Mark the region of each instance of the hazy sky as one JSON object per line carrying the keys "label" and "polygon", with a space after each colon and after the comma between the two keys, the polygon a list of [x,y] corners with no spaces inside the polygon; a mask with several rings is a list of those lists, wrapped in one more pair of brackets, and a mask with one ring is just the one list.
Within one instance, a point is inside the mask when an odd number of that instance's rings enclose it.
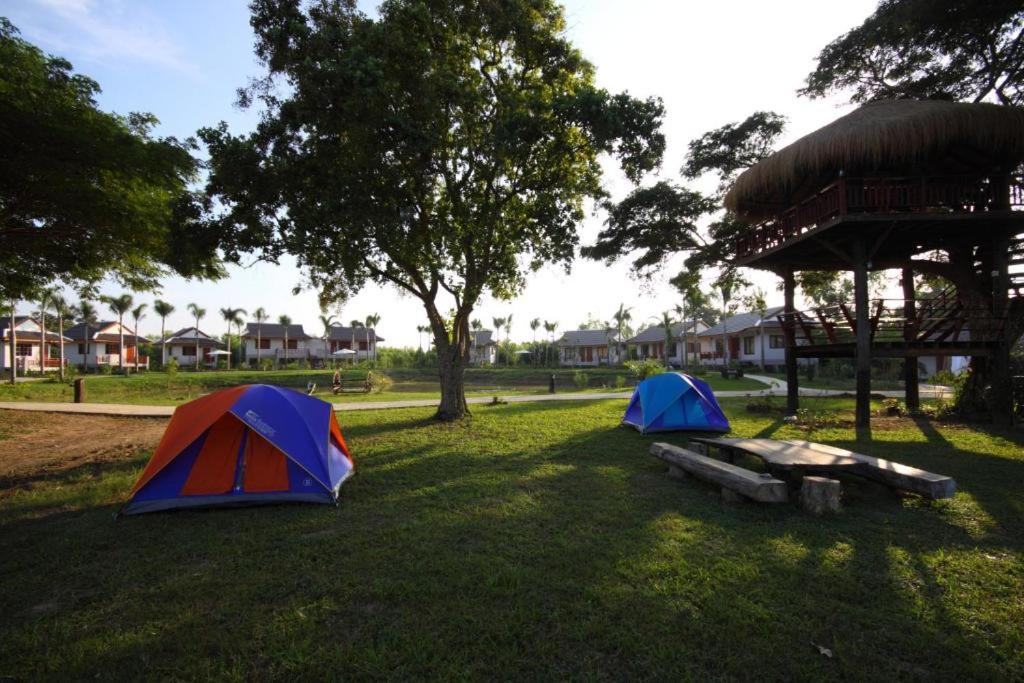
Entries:
{"label": "hazy sky", "polygon": [[[598,84],[612,91],[627,90],[637,97],[661,96],[668,110],[663,129],[669,141],[661,176],[676,180],[688,141],[707,131],[765,108],[785,114],[790,122],[783,144],[804,135],[850,110],[840,99],[809,101],[795,95],[824,44],[862,21],[874,9],[875,0],[835,3],[816,0],[685,2],[678,0],[578,0],[566,2],[569,37],[596,67]],[[6,0],[0,12],[20,28],[25,38],[49,52],[69,58],[76,69],[98,80],[103,90],[99,104],[108,111],[151,111],[162,121],[158,133],[184,137],[224,119],[236,133],[250,129],[257,115],[234,108],[235,90],[260,71],[252,53],[253,39],[245,0]],[[513,338],[530,339],[529,319],[559,321],[559,331],[574,328],[591,314],[607,320],[621,302],[633,307],[634,324],[644,324],[677,302],[665,280],[678,270],[679,263],[665,269],[665,277],[646,284],[631,279],[625,263],[613,267],[577,260],[570,275],[551,267],[532,276],[525,291],[512,302],[483,299],[475,314],[489,327],[492,316],[514,315]],[[186,304],[196,301],[211,313],[201,326],[211,333],[223,333],[225,325],[215,314],[220,307],[266,308],[274,318],[285,312],[312,334],[320,334],[316,297],[311,293],[290,295],[300,276],[293,265],[233,267],[228,278],[215,283],[168,279],[160,295],[179,308],[167,324],[172,328],[189,324]],[[343,307],[340,317],[345,322],[377,312],[383,317],[378,329],[389,345],[417,345],[416,325],[426,322],[420,302],[391,289],[370,286]],[[602,226],[603,215],[590,216],[581,228],[582,244],[590,243]],[[754,279],[768,291],[770,304],[781,303],[774,276],[759,275]],[[621,197],[630,187],[619,174],[609,174],[606,181],[614,196]],[[159,322],[152,315],[141,325],[143,332],[158,330]],[[139,294],[137,300],[152,301],[152,294]]]}

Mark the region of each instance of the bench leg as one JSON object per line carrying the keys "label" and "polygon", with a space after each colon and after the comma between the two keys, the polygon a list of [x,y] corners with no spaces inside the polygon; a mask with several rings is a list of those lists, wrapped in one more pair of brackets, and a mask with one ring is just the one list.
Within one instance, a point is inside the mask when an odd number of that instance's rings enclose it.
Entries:
{"label": "bench leg", "polygon": [[721,487],[721,494],[722,502],[728,504],[738,504],[744,502],[744,497],[740,494],[726,487]]}
{"label": "bench leg", "polygon": [[708,447],[705,443],[691,442],[689,445],[689,449],[696,453],[706,456],[708,455]]}
{"label": "bench leg", "polygon": [[670,463],[669,466],[668,473],[671,478],[679,480],[684,480],[689,478],[689,475],[681,468],[675,465]]}

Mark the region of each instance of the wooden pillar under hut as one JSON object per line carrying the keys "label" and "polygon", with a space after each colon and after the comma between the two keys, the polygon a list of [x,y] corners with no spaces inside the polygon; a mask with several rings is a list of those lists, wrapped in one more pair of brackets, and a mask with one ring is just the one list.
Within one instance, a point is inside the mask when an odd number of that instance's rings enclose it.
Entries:
{"label": "wooden pillar under hut", "polygon": [[793,326],[795,325],[795,276],[792,268],[788,268],[782,273],[784,288],[784,315],[786,322],[785,368],[787,387],[787,415],[795,415],[799,407],[799,394],[797,364],[795,352],[795,334]]}
{"label": "wooden pillar under hut", "polygon": [[[916,338],[917,332],[915,323],[916,319],[916,294],[914,284],[914,274],[912,268],[906,267],[902,269],[901,278],[904,300],[904,340],[908,342],[912,341]],[[920,407],[919,388],[919,378],[918,357],[907,356],[904,360],[904,373],[905,401],[907,408],[916,409]]]}
{"label": "wooden pillar under hut", "polygon": [[870,427],[870,405],[871,383],[870,375],[871,363],[871,332],[869,318],[868,283],[868,258],[863,238],[854,242],[852,254],[854,269],[854,286],[856,325],[855,333],[856,343],[855,361],[856,395],[855,424],[858,429]]}

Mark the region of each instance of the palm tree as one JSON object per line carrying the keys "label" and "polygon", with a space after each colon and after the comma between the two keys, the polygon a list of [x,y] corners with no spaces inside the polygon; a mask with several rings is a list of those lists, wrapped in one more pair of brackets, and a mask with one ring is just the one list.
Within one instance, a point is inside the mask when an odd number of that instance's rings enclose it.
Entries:
{"label": "palm tree", "polygon": [[351,348],[356,353],[352,356],[353,364],[355,364],[357,357],[356,330],[364,325],[360,320],[350,320],[351,332]]}
{"label": "palm tree", "polygon": [[257,327],[257,338],[256,351],[257,367],[259,368],[261,364],[261,332],[262,324],[268,320],[269,316],[263,307],[259,307],[253,312],[253,317]]}
{"label": "palm tree", "polygon": [[[549,333],[549,339],[552,350],[554,345],[554,338],[555,332],[558,326],[557,322],[544,321],[543,324],[545,331]],[[547,358],[545,360],[547,363]]]}
{"label": "palm tree", "polygon": [[619,360],[621,361],[624,354],[622,344],[622,340],[624,336],[624,331],[629,321],[632,321],[631,308],[626,307],[624,303],[620,303],[620,307],[613,315],[613,319],[616,324],[616,328],[618,337],[617,346],[619,350]]}
{"label": "palm tree", "polygon": [[167,359],[166,356],[166,318],[174,312],[175,307],[169,303],[159,299],[153,302],[153,309],[155,313],[161,317],[161,368],[166,368]]}
{"label": "palm tree", "polygon": [[[417,325],[417,330],[419,334],[419,348],[422,352],[423,349],[422,338],[423,333],[429,333],[431,329],[428,325]],[[478,323],[480,321],[475,321]]]}
{"label": "palm tree", "polygon": [[278,323],[284,327],[284,353],[285,365],[287,365],[288,359],[288,344],[289,340],[288,333],[288,328],[292,323],[292,319],[287,315],[280,315],[278,318]]}
{"label": "palm tree", "polygon": [[735,310],[736,304],[732,302],[735,292],[751,285],[736,269],[729,269],[722,272],[714,284],[721,301],[722,319],[723,361],[723,367],[728,367],[730,359],[728,344],[727,319]]}
{"label": "palm tree", "polygon": [[765,359],[764,336],[765,319],[767,308],[766,293],[762,288],[756,287],[747,298],[747,305],[759,314],[758,331],[760,351],[760,366],[763,371],[765,368]]}
{"label": "palm tree", "polygon": [[509,367],[512,347],[511,348],[510,336],[513,317],[510,313],[505,320],[506,342],[506,367]]}
{"label": "palm tree", "polygon": [[[241,338],[241,327],[246,323],[242,316],[247,315],[247,310],[239,308],[236,311],[236,315],[233,321],[236,327],[237,336],[239,337],[239,344],[237,348],[239,355],[239,363],[242,363],[243,350]],[[230,334],[230,323],[229,325],[229,336]]]}
{"label": "palm tree", "polygon": [[45,375],[45,361],[48,356],[48,348],[46,338],[46,317],[54,296],[56,295],[56,290],[50,286],[39,291],[39,305],[40,303],[39,315],[41,332],[40,345],[40,358],[39,363],[41,376]]}
{"label": "palm tree", "polygon": [[669,350],[671,346],[673,337],[672,332],[672,327],[676,322],[671,315],[671,311],[663,311],[658,319],[659,326],[663,327],[664,335],[664,345],[663,358],[666,368],[670,368],[669,354]]}
{"label": "palm tree", "polygon": [[535,318],[530,321],[529,325],[533,333],[532,348],[532,355],[533,365],[537,365],[537,359],[536,348],[537,346],[536,333],[541,324],[541,320],[539,318]]}
{"label": "palm tree", "polygon": [[134,356],[134,370],[136,374],[138,374],[139,368],[139,322],[144,316],[144,312],[148,304],[142,303],[132,310],[132,315],[134,320],[135,346],[136,350]]}
{"label": "palm tree", "polygon": [[199,326],[201,319],[206,315],[207,311],[203,308],[199,307],[197,303],[190,303],[187,307],[188,311],[191,313],[195,320],[194,334],[195,342],[195,370],[198,371],[200,364]]}
{"label": "palm tree", "polygon": [[229,371],[231,367],[231,354],[232,348],[231,331],[231,327],[234,323],[239,329],[242,323],[241,315],[247,314],[244,308],[232,308],[228,307],[220,309],[220,313],[227,324],[228,329],[227,338],[227,348],[228,354],[226,357],[226,366]]}
{"label": "palm tree", "polygon": [[[369,351],[370,345],[370,330],[373,329],[374,333],[374,342],[376,339],[376,332],[375,328],[379,324],[381,317],[379,314],[370,314],[365,318],[366,334],[367,346]],[[374,343],[374,350],[373,357],[376,361],[376,348]]]}
{"label": "palm tree", "polygon": [[83,364],[84,370],[88,371],[88,360],[90,352],[92,326],[97,322],[98,318],[97,310],[89,300],[82,298],[75,311],[77,321],[85,325],[84,344],[85,355]]}
{"label": "palm tree", "polygon": [[505,318],[499,317],[492,317],[492,323],[495,329],[495,342],[500,348],[500,335],[501,331],[504,327],[505,323]]}
{"label": "palm tree", "polygon": [[323,338],[323,346],[325,361],[328,356],[328,340],[331,328],[333,327],[336,321],[335,316],[331,315],[322,314],[318,316],[324,329]]}
{"label": "palm tree", "polygon": [[473,319],[470,323],[470,328],[474,333],[471,337],[471,349],[475,349],[477,345],[477,338],[479,335],[475,334],[483,330],[483,325],[479,319]]}
{"label": "palm tree", "polygon": [[685,367],[687,363],[688,355],[685,349],[686,339],[685,323],[686,319],[686,310],[688,306],[692,318],[690,329],[692,333],[695,365],[699,365],[699,344],[696,327],[698,320],[697,316],[700,309],[707,304],[708,297],[702,288],[700,271],[683,271],[669,281],[677,290],[682,297],[683,305],[675,307],[684,325],[684,332],[682,336],[684,347],[683,357]]}
{"label": "palm tree", "polygon": [[[119,372],[124,375],[124,336],[123,321],[124,315],[130,311],[134,303],[133,298],[130,294],[125,293],[117,297],[105,296],[101,298],[118,317],[119,333]],[[138,335],[136,329],[136,340]]]}
{"label": "palm tree", "polygon": [[64,335],[63,336],[65,318],[73,315],[72,309],[63,295],[58,292],[54,294],[51,299],[51,304],[57,318],[59,341],[59,349],[60,363],[58,371],[60,380],[63,381],[65,377],[64,358],[65,358]]}

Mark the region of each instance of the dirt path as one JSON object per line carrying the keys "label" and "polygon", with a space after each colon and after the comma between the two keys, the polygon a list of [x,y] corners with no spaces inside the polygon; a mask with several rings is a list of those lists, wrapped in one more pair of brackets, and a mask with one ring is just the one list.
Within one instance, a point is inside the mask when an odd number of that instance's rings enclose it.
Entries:
{"label": "dirt path", "polygon": [[167,424],[167,419],[114,417],[106,416],[42,413],[0,410],[0,491],[30,478],[70,469],[87,463],[106,462],[134,457],[140,451],[155,447]]}

